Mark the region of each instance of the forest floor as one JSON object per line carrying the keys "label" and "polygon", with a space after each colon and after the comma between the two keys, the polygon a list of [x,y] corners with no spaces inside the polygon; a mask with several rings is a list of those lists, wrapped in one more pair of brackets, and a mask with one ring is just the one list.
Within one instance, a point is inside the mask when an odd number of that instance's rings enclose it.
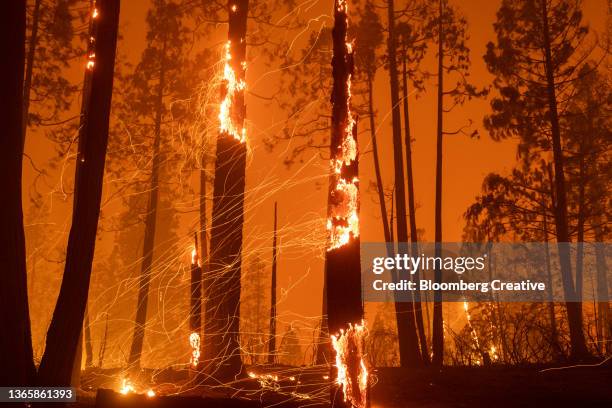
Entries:
{"label": "forest floor", "polygon": [[[397,368],[383,368],[372,371],[372,379],[376,382],[371,390],[371,408],[379,408],[514,407],[612,407],[612,365],[593,367],[578,367],[552,370],[545,367],[446,367],[440,371],[428,369],[420,370],[409,370]],[[99,392],[97,405],[95,391],[79,393],[79,407],[113,408],[118,407],[171,407],[176,408],[196,406],[207,407],[263,407],[267,406],[284,407],[325,407],[329,393],[322,369],[281,367],[276,381],[265,377],[266,373],[260,371],[257,378],[250,378],[236,382],[230,387],[185,387],[184,382],[179,395],[171,397],[157,397],[150,399],[142,395],[126,396],[108,391]],[[159,394],[173,394],[171,383],[165,383],[166,392],[162,386],[157,388]],[[117,388],[93,381],[88,375],[89,384],[106,388]],[[116,377],[107,373],[102,376],[108,379]]]}

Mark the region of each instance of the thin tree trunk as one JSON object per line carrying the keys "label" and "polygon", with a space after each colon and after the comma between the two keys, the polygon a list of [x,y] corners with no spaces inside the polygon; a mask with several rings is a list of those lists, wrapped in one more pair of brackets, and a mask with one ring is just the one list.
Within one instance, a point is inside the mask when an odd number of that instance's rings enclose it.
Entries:
{"label": "thin tree trunk", "polygon": [[[444,41],[443,22],[443,0],[439,0],[438,47],[438,72],[437,107],[436,178],[435,224],[435,257],[441,257],[442,253],[442,184],[443,134],[443,119],[444,109],[443,100],[444,50],[443,45]],[[444,343],[443,321],[442,306],[442,294],[440,290],[436,290],[434,294],[433,323],[433,332],[432,336],[433,348],[433,364],[440,367],[443,363]],[[442,272],[437,266],[434,272],[434,280],[438,283],[442,283]]]}
{"label": "thin tree trunk", "polygon": [[[210,321],[211,330],[204,342],[204,357],[209,363],[206,369],[207,373],[221,380],[231,380],[242,373],[242,361],[240,352],[239,333],[240,325],[241,259],[243,233],[246,154],[246,145],[244,127],[246,112],[244,96],[244,88],[238,85],[245,82],[246,40],[249,0],[228,1],[227,10],[229,17],[228,46],[228,59],[226,63],[232,73],[231,78],[225,77],[226,82],[223,96],[224,104],[228,107],[227,116],[222,118],[221,131],[217,140],[211,236],[211,260],[210,265],[213,272],[206,301],[206,319]],[[227,81],[236,81],[238,84],[231,84]]]}
{"label": "thin tree trunk", "polygon": [[153,258],[159,195],[159,175],[161,159],[160,147],[161,141],[161,125],[163,113],[163,95],[165,84],[166,67],[165,62],[166,41],[164,37],[161,56],[156,111],[154,134],[153,159],[145,226],[140,279],[133,337],[128,362],[131,368],[136,369],[140,367],[147,315],[149,291]]}
{"label": "thin tree trunk", "polygon": [[273,239],[272,262],[271,291],[271,306],[270,311],[269,334],[268,364],[275,364],[276,347],[275,343],[276,337],[276,328],[277,302],[276,298],[277,278],[277,202],[274,203],[274,226]]}
{"label": "thin tree trunk", "polygon": [[571,271],[570,240],[568,228],[566,190],[564,170],[564,159],[562,149],[554,75],[548,24],[547,0],[541,0],[543,26],[543,32],[548,101],[550,113],[551,133],[553,148],[553,155],[555,179],[555,193],[556,199],[555,208],[555,222],[557,239],[559,251],[559,258],[570,332],[571,354],[570,358],[574,360],[580,360],[588,357],[589,353],[586,347],[585,339],[583,331],[582,306],[581,302],[574,302],[576,294]]}
{"label": "thin tree trunk", "polygon": [[[202,160],[199,174],[200,190],[199,212],[200,232],[200,248],[201,258],[200,262],[201,278],[201,317],[205,320],[201,323],[200,338],[200,350],[202,353],[203,347],[203,343],[205,336],[211,329],[206,318],[206,299],[209,295],[209,290],[208,285],[210,281],[209,276],[210,264],[208,244],[207,221],[207,207],[206,203],[207,197],[207,177],[206,173],[208,152],[204,151],[202,155]],[[200,370],[204,366],[200,363]]]}
{"label": "thin tree trunk", "polygon": [[373,79],[371,75],[368,75],[367,83],[368,89],[368,107],[370,127],[370,131],[372,146],[377,189],[385,240],[388,243],[392,242],[387,211],[381,172],[379,158],[375,123],[373,103]]}
{"label": "thin tree trunk", "polygon": [[610,301],[608,289],[609,283],[607,279],[608,269],[606,261],[606,245],[604,235],[600,226],[595,228],[595,250],[597,285],[597,306],[599,323],[598,340],[603,345],[602,350],[605,350],[606,356],[612,353],[612,314],[610,310]]}
{"label": "thin tree trunk", "polygon": [[[408,209],[410,224],[410,232],[411,252],[413,257],[418,257],[418,239],[415,202],[411,141],[411,136],[409,114],[409,100],[407,70],[407,57],[404,45],[403,62],[403,70],[402,74],[403,80],[403,108],[405,131],[406,163],[407,173],[408,203]],[[425,364],[429,364],[429,354],[423,320],[423,315],[420,290],[414,291],[415,317],[418,333],[421,350],[421,358]],[[412,280],[418,283],[420,280],[420,272],[418,268],[412,276]]]}
{"label": "thin tree trunk", "polygon": [[74,205],[71,231],[69,235],[65,268],[59,295],[47,335],[46,347],[39,369],[39,384],[50,386],[65,386],[69,385],[87,302],[99,214],[107,146],[119,17],[119,0],[99,0],[96,4],[99,14],[96,31],[96,62],[91,75],[91,93],[87,99],[88,107],[81,126],[85,128],[83,140],[78,141],[83,148],[76,164]]}
{"label": "thin tree trunk", "polygon": [[26,259],[22,204],[22,162],[24,134],[21,121],[23,108],[23,78],[25,53],[26,7],[26,0],[0,1],[0,54],[3,60],[0,70],[0,122],[2,126],[0,133],[0,172],[2,191],[0,195],[0,269],[0,323],[4,334],[0,336],[0,384],[7,385],[22,386],[30,384],[35,374],[31,338],[27,289]]}
{"label": "thin tree trunk", "polygon": [[579,192],[578,203],[577,237],[576,260],[576,270],[575,274],[576,282],[576,299],[581,302],[583,297],[583,271],[584,249],[585,213],[585,184],[588,182],[585,178],[585,154],[584,149],[586,142],[584,136],[580,144],[580,149],[578,185]]}
{"label": "thin tree trunk", "polygon": [[93,354],[91,334],[90,321],[88,307],[87,305],[85,311],[84,334],[85,342],[86,360],[85,367],[88,368],[92,367],[93,363]]}
{"label": "thin tree trunk", "polygon": [[25,136],[27,132],[28,119],[29,115],[30,98],[33,72],[33,66],[35,58],[36,50],[38,43],[38,34],[41,0],[35,0],[32,19],[32,26],[29,41],[29,46],[26,63],[26,67],[24,84],[23,113],[23,121],[22,125],[24,138],[22,139],[25,147]]}
{"label": "thin tree trunk", "polygon": [[[394,0],[388,0],[388,44],[389,70],[392,110],[392,120],[394,155],[395,193],[398,252],[407,253],[408,232],[406,212],[404,171],[401,132],[401,122],[396,48]],[[421,364],[421,360],[415,323],[414,306],[412,302],[395,302],[397,324],[400,355],[400,363],[402,367],[415,367]],[[398,276],[397,272],[393,271],[394,277],[401,279],[406,276]]]}
{"label": "thin tree trunk", "polygon": [[543,218],[544,222],[543,223],[544,243],[545,249],[545,258],[547,279],[548,297],[548,308],[551,332],[551,342],[555,359],[557,360],[562,356],[562,352],[559,344],[554,300],[553,293],[553,286],[551,270],[551,263],[549,246],[548,225],[546,212],[544,210]]}

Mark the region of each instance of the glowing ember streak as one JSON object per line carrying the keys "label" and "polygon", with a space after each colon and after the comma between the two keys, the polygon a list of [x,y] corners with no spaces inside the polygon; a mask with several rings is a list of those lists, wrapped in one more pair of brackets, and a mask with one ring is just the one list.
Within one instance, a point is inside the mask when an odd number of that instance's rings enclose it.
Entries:
{"label": "glowing ember streak", "polygon": [[193,367],[197,367],[199,363],[200,353],[200,335],[194,332],[190,334],[189,338],[190,346],[192,347],[191,358],[190,362]]}
{"label": "glowing ember streak", "polygon": [[[244,80],[237,78],[235,73],[231,66],[230,62],[232,58],[230,50],[231,43],[229,40],[226,45],[226,59],[224,67],[223,78],[225,94],[221,104],[218,118],[220,122],[220,132],[229,134],[242,143],[246,141],[246,130],[244,127],[238,128],[234,123],[232,117],[232,106],[236,95],[242,92],[246,89],[246,84]],[[246,69],[246,62],[241,62],[242,67]]]}
{"label": "glowing ember streak", "polygon": [[134,387],[131,383],[129,379],[125,378],[122,380],[122,384],[121,387],[119,391],[121,394],[126,395],[131,392],[133,392],[135,391]]}
{"label": "glowing ember streak", "polygon": [[348,329],[342,331],[336,336],[332,335],[331,340],[335,355],[335,364],[337,371],[336,383],[340,386],[343,393],[344,401],[357,408],[365,407],[367,405],[368,371],[365,362],[365,352],[364,341],[366,334],[365,323],[360,324],[350,325]]}

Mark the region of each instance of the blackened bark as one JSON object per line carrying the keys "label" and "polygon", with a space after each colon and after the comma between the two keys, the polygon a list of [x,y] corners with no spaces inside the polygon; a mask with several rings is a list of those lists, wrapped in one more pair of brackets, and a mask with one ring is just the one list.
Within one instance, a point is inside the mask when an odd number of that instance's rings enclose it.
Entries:
{"label": "blackened bark", "polygon": [[[332,173],[328,199],[328,214],[332,214],[331,223],[338,222],[347,227],[344,213],[341,219],[333,219],[333,209],[337,206],[346,206],[345,199],[337,190],[342,180],[353,183],[358,176],[358,151],[356,145],[354,158],[347,157],[343,146],[351,136],[357,144],[357,124],[350,125],[351,118],[349,109],[350,97],[349,83],[354,69],[353,55],[347,44],[347,30],[348,26],[346,4],[336,0],[334,7],[334,26],[332,32],[333,52],[332,63],[333,86],[331,95],[332,109],[332,131],[330,143],[330,157],[333,163],[341,162],[341,166]],[[330,240],[325,260],[325,265],[327,312],[329,333],[337,336],[352,325],[361,324],[363,317],[363,309],[361,292],[360,238],[352,230],[344,232],[348,235],[348,242],[338,244]],[[352,407],[351,403],[347,401],[335,382],[330,391],[332,406],[337,407]],[[356,367],[352,365],[347,367],[347,378],[352,378],[359,367],[358,362]],[[330,367],[330,379],[338,378],[337,368],[333,363]],[[354,361],[356,354],[352,349],[344,351],[350,356],[347,360]],[[359,194],[357,190],[355,211],[359,211]],[[347,134],[350,128],[353,134]]]}
{"label": "blackened bark", "polygon": [[197,253],[198,242],[197,238],[198,234],[196,232],[195,237],[195,249],[196,253],[195,257],[192,257],[190,287],[191,285],[190,310],[190,332],[193,333],[201,334],[202,320],[201,316],[202,306],[202,271]]}
{"label": "blackened bark", "polygon": [[27,291],[27,281],[22,202],[22,160],[24,135],[22,125],[24,60],[25,56],[26,0],[0,1],[0,53],[3,59],[0,69],[0,122],[2,126],[0,133],[0,183],[2,190],[0,197],[0,275],[0,325],[4,334],[0,336],[0,384],[7,386],[22,386],[31,383],[35,373],[32,350]]}
{"label": "blackened bark", "polygon": [[[442,186],[443,132],[443,120],[444,108],[443,101],[444,49],[443,45],[444,41],[443,20],[443,0],[439,0],[438,46],[438,77],[437,104],[436,173],[435,228],[435,257],[441,257],[442,253]],[[443,363],[444,343],[443,321],[442,308],[442,294],[440,290],[436,290],[434,294],[433,321],[433,332],[432,336],[433,350],[433,364],[440,367]],[[442,271],[437,267],[434,272],[434,280],[439,284],[442,280]]]}
{"label": "blackened bark", "polygon": [[567,311],[570,334],[571,353],[570,358],[574,360],[581,360],[588,357],[589,353],[586,346],[583,330],[582,313],[582,304],[578,302],[571,302],[575,297],[576,293],[572,276],[567,213],[566,187],[564,171],[564,158],[562,150],[554,75],[554,71],[548,23],[548,9],[546,0],[541,0],[542,25],[544,45],[545,63],[547,82],[547,95],[550,114],[551,134],[553,149],[553,154],[556,202],[554,207],[555,213],[555,223],[559,255],[559,259]]}
{"label": "blackened bark", "polygon": [[159,175],[161,160],[160,146],[161,142],[161,125],[163,113],[163,95],[165,84],[166,67],[165,62],[166,42],[164,38],[161,55],[159,78],[154,135],[153,157],[151,178],[145,225],[141,270],[133,336],[128,362],[131,368],[136,369],[140,367],[141,357],[144,339],[148,305],[149,290],[153,260],[159,193]]}
{"label": "blackened bark", "polygon": [[276,305],[277,301],[276,297],[277,281],[277,202],[274,203],[274,226],[273,239],[272,262],[271,291],[271,306],[270,311],[269,334],[268,364],[275,364],[276,346],[276,318],[277,312]]}
{"label": "blackened bark", "polygon": [[65,269],[58,299],[47,335],[46,347],[39,369],[39,384],[50,386],[69,386],[70,379],[82,327],[88,294],[99,214],[107,146],[119,17],[119,0],[99,0],[96,4],[99,11],[96,39],[96,60],[91,79],[91,92],[88,102],[87,116],[82,124],[86,128],[84,140],[80,141],[82,155],[77,161],[76,165],[74,206],[71,231],[69,236]]}
{"label": "blackened bark", "polygon": [[[388,0],[388,44],[389,70],[391,97],[394,156],[395,191],[396,215],[398,249],[400,253],[407,253],[408,232],[406,212],[404,170],[401,134],[401,122],[399,92],[397,60],[396,51],[397,44],[395,36],[395,21],[394,0]],[[400,356],[400,366],[405,367],[415,367],[421,364],[418,341],[415,322],[414,307],[412,302],[395,302],[397,328],[398,332]],[[394,280],[398,274],[394,271]],[[405,278],[409,279],[408,275],[397,279]]]}
{"label": "blackened bark", "polygon": [[[239,339],[241,276],[241,257],[243,234],[246,155],[246,142],[239,139],[229,131],[223,131],[218,135],[215,168],[211,237],[210,262],[211,276],[208,295],[206,299],[206,317],[210,330],[204,342],[204,358],[208,364],[206,368],[207,373],[221,380],[230,380],[241,374],[242,368]],[[249,0],[229,0],[227,7],[229,22],[228,39],[231,58],[228,62],[237,81],[245,81],[246,41],[248,8]],[[243,130],[246,113],[244,91],[236,91],[233,95],[228,119],[235,129]]]}

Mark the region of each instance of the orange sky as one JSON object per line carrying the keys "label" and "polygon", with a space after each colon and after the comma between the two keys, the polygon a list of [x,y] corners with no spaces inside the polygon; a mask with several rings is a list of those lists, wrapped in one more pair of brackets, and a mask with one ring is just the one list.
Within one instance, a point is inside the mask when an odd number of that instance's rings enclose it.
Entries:
{"label": "orange sky", "polygon": [[[326,206],[326,189],[328,164],[319,159],[315,152],[307,163],[287,169],[282,163],[287,146],[280,146],[271,153],[262,147],[261,139],[282,119],[280,110],[271,108],[258,98],[247,96],[249,145],[252,151],[247,172],[247,195],[245,221],[245,252],[258,252],[267,260],[271,255],[273,202],[278,200],[281,249],[279,257],[279,313],[282,319],[279,330],[292,321],[303,321],[303,317],[309,316],[308,325],[312,326],[321,310],[323,243],[314,239],[324,233]],[[478,193],[484,176],[491,171],[506,172],[514,165],[515,151],[513,142],[498,143],[491,141],[482,125],[482,118],[489,111],[487,100],[477,100],[457,109],[447,117],[448,130],[464,125],[470,117],[482,135],[478,140],[459,135],[446,137],[444,142],[443,211],[443,236],[445,241],[460,241],[463,225],[462,214]],[[436,111],[435,81],[430,81],[424,94],[410,99],[412,132],[414,138],[413,153],[418,228],[423,229],[426,241],[433,239]],[[482,87],[492,81],[482,59],[486,42],[493,39],[492,25],[500,2],[491,0],[466,0],[457,2],[469,22],[473,82]],[[121,19],[122,42],[121,49],[133,62],[137,61],[144,46],[146,32],[145,21],[149,0],[128,0],[122,2]],[[376,78],[375,103],[384,180],[389,186],[393,180],[390,103],[388,91],[388,75],[381,69]],[[363,193],[361,203],[361,242],[383,240],[379,208],[371,193],[365,194],[367,187],[374,178],[372,158],[370,153],[361,157],[360,176]],[[251,90],[258,95],[267,95],[274,86],[274,75],[268,75],[269,69],[256,59],[249,59],[247,78]],[[53,147],[41,135],[34,133],[27,141],[26,150],[40,167],[53,154]],[[595,31],[602,31],[605,23],[606,0],[585,0],[585,19]],[[66,240],[70,220],[69,205],[54,206],[52,217],[57,235],[49,239]],[[195,223],[196,213],[184,215],[181,224],[185,242],[190,242],[193,231],[187,228]],[[28,190],[36,172],[24,161],[24,191]],[[104,256],[112,243],[106,238],[96,250],[96,256]],[[60,182],[60,173],[51,171],[51,181],[46,189],[56,189]],[[360,132],[361,151],[369,150],[369,132]],[[331,11],[332,1],[318,0],[317,8],[323,13]],[[74,70],[76,79],[82,74],[77,66]]]}

